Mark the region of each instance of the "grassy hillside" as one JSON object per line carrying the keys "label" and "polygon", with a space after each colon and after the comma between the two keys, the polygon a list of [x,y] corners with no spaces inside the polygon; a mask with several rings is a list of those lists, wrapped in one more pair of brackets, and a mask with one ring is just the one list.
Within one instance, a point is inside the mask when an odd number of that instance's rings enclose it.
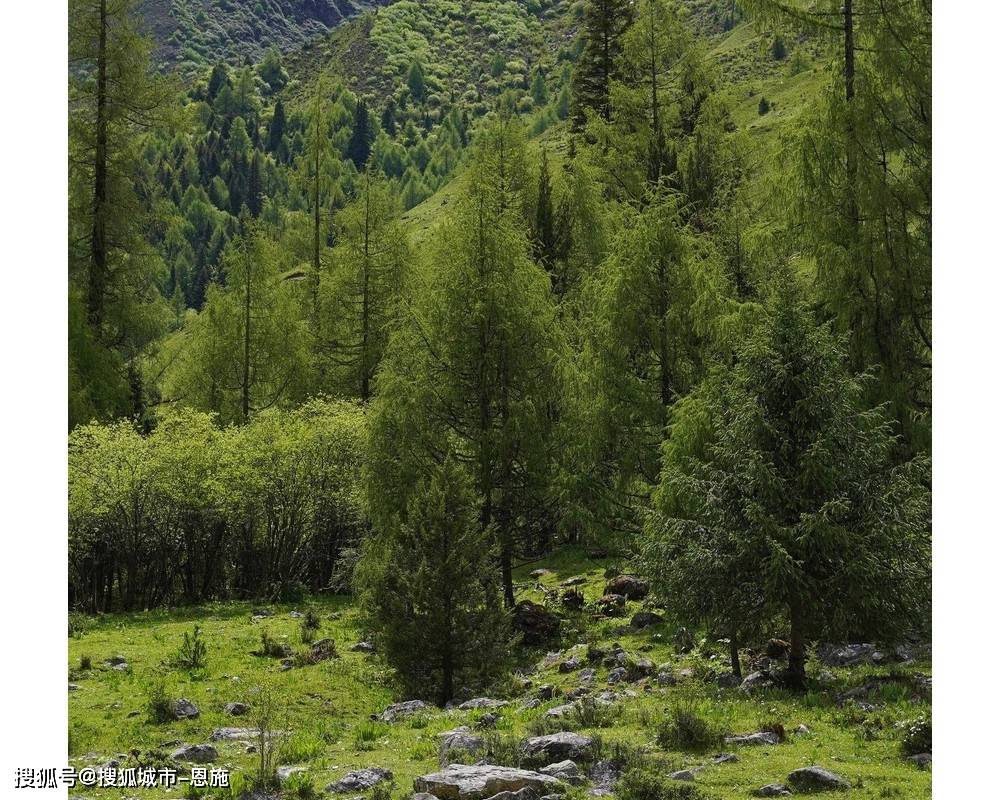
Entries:
{"label": "grassy hillside", "polygon": [[[526,736],[567,728],[598,739],[598,757],[648,765],[660,774],[696,766],[694,784],[709,798],[745,798],[761,785],[783,781],[790,770],[818,763],[852,782],[851,798],[930,798],[930,776],[906,761],[899,750],[907,722],[929,714],[928,662],[921,661],[890,667],[827,668],[811,661],[812,688],[802,696],[771,689],[751,693],[718,686],[717,676],[729,666],[725,644],[696,636],[694,650],[685,654],[674,645],[676,626],[663,609],[647,606],[667,619],[642,630],[631,629],[628,619],[644,605],[631,601],[620,618],[596,614],[593,603],[602,595],[608,563],[569,547],[550,559],[523,566],[517,572],[519,596],[543,603],[563,616],[561,639],[541,648],[517,648],[511,656],[522,675],[492,689],[489,696],[508,702],[491,726],[484,710],[434,709],[389,724],[371,719],[401,697],[379,656],[350,650],[363,636],[356,609],[346,597],[311,598],[299,604],[270,606],[274,617],[254,619],[251,604],[240,603],[78,620],[80,630],[69,640],[69,699],[71,763],[80,768],[117,759],[125,766],[166,763],[168,754],[183,744],[208,743],[214,729],[254,726],[254,686],[271,685],[281,703],[274,727],[288,731],[278,742],[277,764],[304,766],[308,782],[319,790],[357,768],[384,767],[394,772],[393,798],[408,795],[415,777],[438,768],[440,733],[463,725],[484,727],[484,756],[492,763],[517,763],[517,744]],[[314,637],[334,640],[339,656],[321,663],[282,670],[278,659],[251,654],[260,647],[262,632],[300,652],[309,648],[300,642],[301,619],[292,614],[309,608],[319,613],[321,625]],[[158,724],[148,719],[147,701],[161,682],[170,698],[189,698],[200,710],[199,718]],[[610,669],[587,653],[609,652],[616,642],[626,651],[630,665],[644,658],[656,665],[652,675],[608,685]],[[672,744],[658,734],[678,708],[689,712],[708,726],[704,744]],[[207,667],[191,672],[170,665],[185,635],[197,623],[208,646]],[[248,752],[248,734],[213,743],[219,752],[215,765],[249,774],[259,754]],[[782,744],[749,747],[722,743],[721,735],[751,732],[780,725],[788,735]],[[587,605],[578,612],[559,604],[560,583],[575,576]],[[609,704],[587,705],[556,719],[547,712],[571,702],[570,695],[597,697],[605,692]],[[223,711],[227,703],[243,700],[252,706],[247,716],[233,716]],[[101,663],[120,654],[128,663],[120,672]],[[715,764],[712,756],[721,751],[735,752],[739,760]],[[546,684],[553,686],[553,699],[530,703]],[[78,790],[91,797],[119,797],[115,790]],[[582,667],[565,671],[559,665],[576,654]],[[175,798],[181,789],[148,795]],[[575,797],[583,790],[565,787]],[[744,651],[747,667],[754,655]],[[589,681],[584,668],[595,670]],[[79,667],[89,657],[90,669]]]}
{"label": "grassy hillside", "polygon": [[241,64],[246,58],[257,63],[270,45],[286,52],[324,34],[347,19],[382,3],[387,0],[140,0],[138,7],[146,28],[157,43],[156,55],[163,64],[189,74],[218,61]]}

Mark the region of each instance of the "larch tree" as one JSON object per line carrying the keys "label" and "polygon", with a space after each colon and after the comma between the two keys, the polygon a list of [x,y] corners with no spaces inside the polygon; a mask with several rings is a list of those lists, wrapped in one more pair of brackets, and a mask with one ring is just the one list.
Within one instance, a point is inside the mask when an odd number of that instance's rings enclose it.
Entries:
{"label": "larch tree", "polygon": [[611,110],[610,99],[611,82],[619,75],[619,60],[622,50],[622,36],[632,20],[632,3],[628,0],[586,0],[582,24],[582,50],[577,60],[573,75],[573,125],[578,129],[584,125],[589,110],[606,120],[610,119]]}

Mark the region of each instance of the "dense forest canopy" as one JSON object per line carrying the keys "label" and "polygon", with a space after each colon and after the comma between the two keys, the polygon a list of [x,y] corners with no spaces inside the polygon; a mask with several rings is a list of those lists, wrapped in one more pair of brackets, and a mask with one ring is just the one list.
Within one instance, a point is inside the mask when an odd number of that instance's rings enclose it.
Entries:
{"label": "dense forest canopy", "polygon": [[[357,591],[384,649],[410,682],[446,702],[459,675],[483,676],[508,634],[513,567],[524,558],[575,542],[636,557],[658,592],[691,618],[737,638],[758,636],[766,620],[786,619],[792,633],[789,682],[801,684],[806,643],[839,634],[890,638],[927,624],[929,586],[930,298],[930,5],[916,0],[812,2],[677,0],[392,3],[289,55],[270,47],[258,59],[195,65],[182,79],[151,61],[154,47],[131,0],[73,0],[70,5],[69,302],[70,601],[87,610],[131,609],[225,597],[296,597],[307,591]],[[462,645],[438,664],[413,664],[406,643],[426,637]],[[735,31],[753,46],[729,48]]]}

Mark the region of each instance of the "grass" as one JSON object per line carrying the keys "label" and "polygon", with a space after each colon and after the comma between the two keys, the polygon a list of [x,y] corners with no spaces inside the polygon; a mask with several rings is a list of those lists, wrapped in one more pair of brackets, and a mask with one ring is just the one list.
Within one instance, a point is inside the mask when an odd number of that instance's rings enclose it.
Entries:
{"label": "grass", "polygon": [[[69,694],[71,764],[80,768],[132,750],[169,752],[169,741],[205,742],[214,728],[252,725],[253,715],[230,717],[222,709],[227,702],[247,699],[253,686],[267,682],[280,700],[280,725],[290,732],[279,742],[277,763],[307,766],[309,786],[321,787],[358,767],[389,767],[396,777],[393,797],[402,798],[412,789],[412,778],[438,768],[439,733],[464,724],[473,727],[483,712],[437,711],[389,725],[369,718],[398,699],[391,673],[377,657],[349,651],[349,646],[363,638],[352,602],[345,597],[319,597],[309,600],[320,622],[317,638],[333,638],[341,657],[281,672],[279,661],[255,655],[264,626],[277,641],[297,641],[302,620],[289,616],[293,605],[272,605],[275,616],[254,622],[249,612],[259,603],[227,603],[187,609],[90,618],[80,634],[70,638],[67,666],[81,688]],[[775,690],[751,697],[691,677],[669,687],[606,687],[607,669],[597,662],[596,690],[629,688],[636,694],[604,711],[574,715],[567,727],[601,738],[602,758],[628,752],[630,759],[652,758],[675,769],[706,765],[695,780],[705,797],[744,798],[761,785],[782,780],[794,768],[821,763],[854,783],[851,798],[930,797],[930,775],[906,762],[902,754],[908,724],[931,715],[928,701],[898,689],[880,688],[870,701],[880,704],[872,713],[850,704],[838,709],[831,694],[889,671],[876,669],[836,670],[837,690],[797,695]],[[669,634],[653,629],[636,632],[621,628],[627,619],[592,623],[581,613],[567,627],[561,648],[590,643],[606,648],[615,640],[632,653],[705,674],[728,667],[724,651],[709,645],[683,657],[674,650]],[[542,727],[545,710],[567,702],[565,695],[579,684],[577,673],[559,674],[556,664],[537,670],[543,650],[520,653],[534,687],[551,682],[557,695],[534,710],[521,709],[520,696],[534,693],[523,689],[501,713],[495,730],[485,733],[490,760],[516,764],[519,740]],[[551,559],[523,565],[514,572],[520,596],[540,600],[561,581],[580,574],[588,603],[600,595],[612,559],[590,560],[583,549],[568,548]],[[697,718],[709,734],[751,732],[779,723],[789,733],[785,744],[745,749],[735,764],[711,765],[713,746],[698,738],[657,743],[658,732],[670,718],[667,709],[681,709]],[[168,690],[159,700],[190,699],[201,709],[198,719],[151,724],[145,708],[161,682]],[[196,674],[170,665],[193,621],[198,623],[211,657]],[[241,742],[218,742],[220,762],[248,781],[257,763]],[[103,660],[118,653],[126,657],[132,669],[122,674],[104,667]],[[901,668],[900,675],[931,671],[927,663]],[[86,790],[95,799],[121,796],[110,790]],[[179,793],[156,790],[142,796],[175,798]],[[78,670],[82,655],[91,656],[92,669]],[[551,570],[536,581],[528,575],[538,567]],[[807,735],[792,733],[802,723],[811,730]],[[502,682],[512,693],[515,681]],[[641,606],[629,603],[629,615]]]}

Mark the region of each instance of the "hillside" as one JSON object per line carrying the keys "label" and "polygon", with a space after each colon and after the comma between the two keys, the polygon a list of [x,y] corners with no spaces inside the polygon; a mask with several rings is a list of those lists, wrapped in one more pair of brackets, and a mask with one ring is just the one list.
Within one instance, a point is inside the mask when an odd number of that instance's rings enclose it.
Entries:
{"label": "hillside", "polygon": [[219,61],[231,63],[258,62],[268,48],[273,46],[284,52],[291,51],[309,41],[322,36],[348,19],[386,2],[388,0],[141,0],[137,7],[146,29],[156,43],[155,56],[162,67],[176,69],[187,76]]}
{"label": "hillside", "polygon": [[[597,603],[615,564],[572,549],[517,570],[518,599],[541,603],[561,617],[561,633],[541,646],[515,648],[511,657],[518,674],[487,691],[490,701],[459,706],[473,697],[463,693],[448,711],[429,707],[391,722],[376,719],[393,703],[413,699],[400,694],[380,654],[365,652],[356,608],[348,597],[312,597],[296,605],[226,604],[182,611],[113,616],[87,622],[69,641],[70,763],[79,768],[117,761],[124,767],[169,763],[169,755],[190,745],[209,745],[218,752],[209,765],[231,768],[235,787],[245,786],[259,758],[252,685],[271,685],[279,706],[270,727],[287,732],[274,738],[274,766],[302,773],[286,786],[285,796],[307,797],[359,770],[382,767],[393,774],[386,784],[395,799],[410,795],[415,777],[435,772],[441,763],[471,763],[483,757],[493,764],[539,768],[566,758],[562,751],[531,760],[519,747],[525,738],[572,730],[593,743],[570,758],[582,777],[567,777],[555,787],[572,799],[610,790],[629,800],[674,798],[742,800],[764,785],[784,782],[791,771],[818,763],[852,783],[851,798],[930,798],[930,774],[909,762],[900,750],[910,723],[928,714],[930,698],[927,652],[914,646],[901,654],[907,661],[840,667],[811,662],[810,692],[801,696],[771,688],[733,688],[725,645],[698,631],[690,638],[655,601],[627,601],[620,611]],[[320,628],[308,639],[333,641],[337,655],[317,663],[284,668],[280,658],[254,655],[264,634],[298,654],[316,647],[302,641],[302,612],[311,609],[320,617]],[[208,647],[207,666],[192,672],[170,665],[185,635],[197,624]],[[161,684],[170,700],[189,699],[200,712],[196,718],[153,722],[148,702]],[[746,745],[723,738],[763,730],[782,730],[774,744]],[[743,652],[745,668],[768,663],[763,652]],[[687,730],[676,740],[670,723],[686,713]],[[251,707],[239,717],[225,708],[236,701]],[[85,791],[89,797],[114,797],[114,790]],[[690,769],[691,777],[672,781],[666,775]],[[103,662],[119,655],[126,662],[112,669]],[[650,795],[643,795],[634,770],[643,775]],[[463,725],[471,729],[459,736],[446,736]],[[570,601],[578,595],[585,604],[577,609]]]}

